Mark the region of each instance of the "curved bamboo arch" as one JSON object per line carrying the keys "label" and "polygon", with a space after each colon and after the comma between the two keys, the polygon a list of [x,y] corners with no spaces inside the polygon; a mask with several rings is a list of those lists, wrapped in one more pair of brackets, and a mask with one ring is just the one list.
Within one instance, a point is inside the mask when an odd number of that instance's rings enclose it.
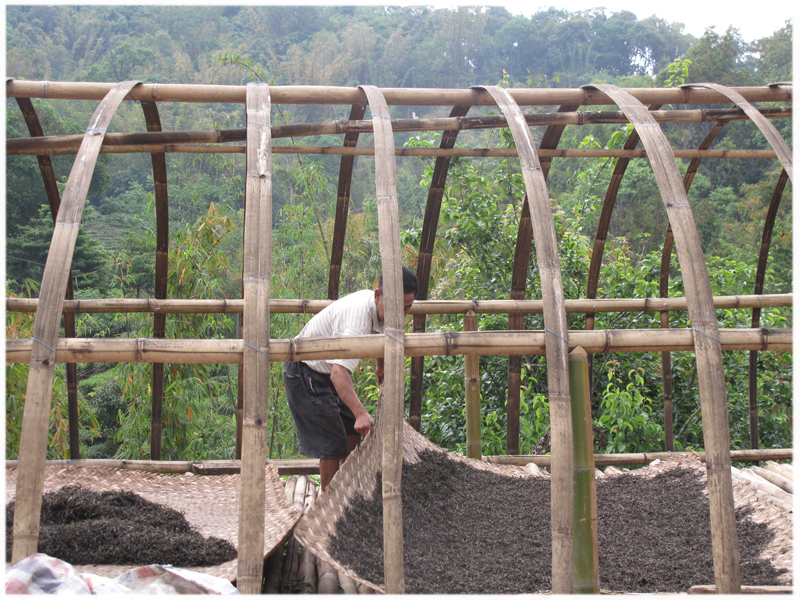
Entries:
{"label": "curved bamboo arch", "polygon": [[100,103],[94,113],[68,179],[58,212],[54,232],[43,275],[40,291],[39,308],[36,313],[33,337],[36,342],[32,351],[20,443],[20,464],[17,487],[17,506],[24,509],[15,511],[12,562],[16,563],[37,551],[51,399],[56,358],[55,351],[64,299],[68,283],[71,263],[87,192],[107,127],[117,107],[139,81],[127,81],[116,84]]}
{"label": "curved bamboo arch", "polygon": [[365,85],[358,88],[365,94],[372,112],[375,154],[375,176],[379,223],[379,240],[382,262],[384,309],[384,382],[382,408],[383,429],[382,442],[382,481],[384,540],[384,575],[387,594],[405,592],[403,552],[403,523],[401,489],[403,442],[402,433],[404,398],[404,334],[403,291],[398,202],[397,198],[394,144],[390,115],[384,96],[377,87]]}
{"label": "curved bamboo arch", "polygon": [[[786,183],[789,178],[788,174],[784,168],[780,175],[771,199],[764,225],[754,288],[754,294],[763,294],[767,263],[771,242],[772,233],[777,212]],[[758,351],[750,351],[749,360],[749,403],[751,448],[757,449],[759,445],[758,427],[757,382],[757,361]],[[760,324],[760,308],[754,308],[752,312],[751,328],[758,328]]]}
{"label": "curved bamboo arch", "polygon": [[[79,422],[77,388],[77,363],[66,364],[68,401],[68,418],[70,459],[80,458]],[[61,201],[50,157],[46,155],[37,155],[37,158],[53,220],[55,226],[58,212]],[[17,98],[18,105],[22,113],[31,137],[44,137],[44,132],[32,102],[29,98]],[[64,314],[65,337],[72,338],[76,337],[75,314]],[[70,268],[67,284],[65,299],[71,301],[74,297],[72,272]]]}
{"label": "curved bamboo arch", "polygon": [[537,216],[532,221],[537,262],[540,270],[545,328],[551,335],[546,337],[546,354],[551,421],[551,443],[553,459],[551,493],[552,571],[552,593],[572,593],[572,533],[573,529],[572,440],[568,361],[569,348],[565,304],[556,235],[548,191],[543,171],[534,148],[531,134],[523,115],[506,89],[492,86],[475,86],[489,92],[505,116],[517,147],[531,215]]}
{"label": "curved bamboo arch", "polygon": [[[154,285],[154,295],[156,299],[167,299],[167,291],[169,247],[169,226],[167,172],[165,153],[151,153],[151,159],[153,172],[156,216],[156,251]],[[150,460],[161,460],[162,424],[164,387],[164,363],[154,363],[152,367],[151,422]],[[158,132],[162,130],[157,103],[149,101],[141,102],[148,132]],[[153,337],[162,340],[165,336],[166,313],[156,312],[153,319]]]}
{"label": "curved bamboo arch", "polygon": [[790,180],[793,180],[793,165],[792,154],[786,142],[771,122],[767,119],[749,102],[738,92],[728,87],[712,83],[694,83],[681,86],[681,90],[692,88],[703,88],[710,89],[727,97],[746,113],[757,126],[777,155]]}
{"label": "curved bamboo arch", "polygon": [[264,543],[265,504],[266,430],[268,421],[270,328],[269,304],[272,252],[272,165],[270,116],[271,110],[270,85],[262,83],[251,83],[246,87],[247,145],[244,231],[243,278],[244,312],[242,325],[244,382],[238,544],[237,585],[243,594],[260,594],[265,550]]}
{"label": "curved bamboo arch", "polygon": [[[533,232],[527,195],[523,200],[512,271],[512,288],[510,294],[511,300],[522,300],[526,299],[527,277],[530,261]],[[521,370],[522,356],[509,356],[508,363],[507,418],[507,455],[519,454],[520,408]],[[539,144],[539,150],[556,149],[566,125],[548,125]],[[520,312],[509,314],[509,330],[524,330],[524,317]],[[552,161],[552,157],[540,158],[543,176],[546,182]],[[561,105],[557,112],[562,113],[576,111],[580,105]]]}
{"label": "curved bamboo arch", "polygon": [[677,164],[665,135],[641,102],[623,90],[609,84],[596,84],[585,87],[602,91],[623,110],[638,132],[647,151],[677,242],[678,257],[684,277],[689,315],[695,344],[707,461],[706,465],[711,513],[712,547],[714,559],[716,585],[719,593],[738,593],[740,589],[739,559],[732,491],[729,428],[726,386],[722,364],[721,346],[718,340],[719,329],[714,308],[709,278],[699,238]]}
{"label": "curved bamboo arch", "polygon": [[[418,300],[427,300],[428,296],[433,247],[435,242],[443,195],[451,158],[447,156],[437,156],[428,195],[421,234],[420,245],[417,261],[417,275],[419,286]],[[422,396],[423,388],[424,356],[412,357],[410,379],[409,423],[417,431],[421,431]],[[440,143],[440,148],[445,149],[454,148],[460,129],[444,131]],[[421,314],[413,316],[413,333],[424,333],[426,329],[426,315]],[[468,115],[471,105],[455,105],[450,114],[450,118],[459,118]]]}
{"label": "curved bamboo arch", "polygon": [[[340,162],[340,168],[338,181],[337,202],[335,215],[329,274],[328,299],[334,300],[338,299],[342,261],[349,208],[350,194],[355,157],[354,155],[343,155]],[[353,121],[363,119],[366,108],[366,104],[353,104],[348,120]],[[349,132],[344,136],[343,147],[348,148],[357,146],[359,132]]]}
{"label": "curved bamboo arch", "polygon": [[[665,451],[672,451],[674,446],[672,403],[673,395],[670,352],[665,351],[661,353],[662,359],[663,402],[664,408],[665,436]],[[660,297],[669,298],[669,274],[672,250],[674,243],[674,238],[671,225],[668,225],[662,250],[662,257],[660,265],[659,288]],[[683,179],[684,191],[688,194],[702,159],[698,157],[691,160]],[[728,121],[718,121],[697,147],[701,150],[709,148]],[[669,311],[661,311],[660,316],[661,328],[669,328]]]}

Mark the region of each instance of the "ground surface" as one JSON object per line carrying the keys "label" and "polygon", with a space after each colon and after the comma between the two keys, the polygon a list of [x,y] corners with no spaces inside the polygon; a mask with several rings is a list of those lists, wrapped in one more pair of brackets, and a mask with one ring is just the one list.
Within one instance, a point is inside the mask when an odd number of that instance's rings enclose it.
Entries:
{"label": "ground surface", "polygon": [[[174,509],[150,502],[131,492],[95,492],[77,487],[69,486],[43,495],[38,551],[74,565],[104,564],[109,565],[132,565],[171,564],[177,567],[195,567],[216,565],[236,558],[236,550],[230,542],[212,537],[206,538],[191,528],[182,514]],[[15,502],[10,502],[6,508],[6,560],[10,562]]]}
{"label": "ground surface", "polygon": [[[526,593],[551,590],[550,480],[545,478],[517,479],[475,469],[436,453],[424,453],[420,464],[403,464],[403,499],[405,582],[407,593]],[[630,592],[686,592],[692,585],[714,584],[708,502],[699,473],[688,469],[673,469],[651,479],[626,475],[604,477],[597,480],[599,566],[601,589]],[[374,494],[369,500],[356,495],[342,518],[330,543],[330,553],[337,561],[353,569],[358,575],[374,583],[383,585],[382,511],[380,472]],[[780,585],[777,570],[759,556],[772,536],[766,526],[751,522],[744,511],[738,510],[737,519],[742,585]]]}

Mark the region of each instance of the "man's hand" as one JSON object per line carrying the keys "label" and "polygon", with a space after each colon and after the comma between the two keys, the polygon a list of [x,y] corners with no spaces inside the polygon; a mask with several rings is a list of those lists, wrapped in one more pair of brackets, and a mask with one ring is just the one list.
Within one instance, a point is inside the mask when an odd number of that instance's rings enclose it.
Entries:
{"label": "man's hand", "polygon": [[356,393],[353,385],[350,372],[345,368],[338,364],[334,364],[331,373],[331,380],[339,396],[342,400],[351,410],[356,418],[354,428],[360,434],[365,435],[373,429],[374,425],[374,421],[361,402]]}
{"label": "man's hand", "polygon": [[374,426],[374,421],[369,413],[368,413],[365,408],[364,412],[359,414],[356,418],[354,429],[359,433],[366,436],[369,432],[373,430]]}

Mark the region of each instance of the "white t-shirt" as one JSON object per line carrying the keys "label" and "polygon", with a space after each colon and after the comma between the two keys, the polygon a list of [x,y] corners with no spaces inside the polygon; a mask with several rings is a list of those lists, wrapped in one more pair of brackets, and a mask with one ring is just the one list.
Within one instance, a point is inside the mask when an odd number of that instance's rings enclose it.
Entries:
{"label": "white t-shirt", "polygon": [[[383,333],[384,329],[383,325],[379,320],[373,290],[362,290],[348,295],[332,303],[311,319],[296,338],[321,337],[325,338]],[[358,366],[360,359],[333,359],[304,361],[309,367],[318,372],[330,374],[334,364],[339,364],[352,373]]]}

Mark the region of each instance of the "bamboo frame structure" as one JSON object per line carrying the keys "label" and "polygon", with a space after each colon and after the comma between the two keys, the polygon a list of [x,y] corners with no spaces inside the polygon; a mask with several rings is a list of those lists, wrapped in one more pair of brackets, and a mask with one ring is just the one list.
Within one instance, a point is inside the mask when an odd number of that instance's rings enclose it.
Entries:
{"label": "bamboo frame structure", "polygon": [[[589,353],[695,351],[697,355],[711,505],[716,589],[729,593],[738,590],[738,553],[731,527],[730,460],[739,454],[730,451],[721,358],[722,350],[751,350],[751,373],[756,350],[792,351],[792,331],[758,328],[761,307],[792,305],[792,294],[762,295],[769,241],[777,207],[792,170],[791,151],[767,119],[792,117],[792,107],[755,108],[752,102],[792,102],[792,84],[730,89],[714,84],[694,84],[677,89],[620,89],[605,84],[575,89],[504,89],[486,86],[463,90],[349,88],[251,85],[227,86],[6,81],[7,97],[16,97],[30,128],[30,140],[6,140],[8,155],[36,155],[57,224],[38,300],[7,299],[6,309],[37,312],[33,339],[6,341],[6,362],[31,362],[23,427],[18,498],[27,511],[19,511],[14,526],[14,562],[36,547],[47,419],[54,363],[138,361],[154,363],[151,459],[160,454],[158,373],[167,362],[240,364],[242,443],[239,590],[260,591],[263,562],[257,523],[263,516],[263,484],[264,434],[269,362],[338,357],[385,357],[383,480],[387,591],[395,594],[404,590],[402,532],[400,420],[402,416],[404,356],[412,357],[410,422],[420,429],[424,355],[509,356],[509,454],[518,452],[520,355],[546,355],[554,456],[529,461],[552,461],[553,592],[573,592],[573,480],[572,435],[567,352],[579,346]],[[607,195],[608,215],[627,164],[632,158],[647,158],[653,166],[671,224],[664,252],[668,259],[675,242],[687,291],[686,298],[598,300],[589,286],[585,300],[564,300],[546,176],[553,159],[600,156],[620,158]],[[451,157],[520,157],[525,188],[509,301],[427,301],[439,212]],[[246,153],[245,261],[242,300],[185,301],[167,298],[168,206],[165,153]],[[152,154],[157,216],[156,286],[154,299],[98,301],[69,299],[69,268],[85,195],[97,155],[107,152],[147,152]],[[713,298],[686,194],[702,158],[777,158],[783,167],[765,222],[755,295]],[[270,300],[271,240],[271,155],[280,153],[337,155],[341,157],[327,300]],[[374,155],[386,308],[386,336],[358,336],[342,340],[283,340],[269,338],[270,313],[316,313],[338,296],[354,161],[359,155]],[[436,156],[417,262],[420,295],[412,310],[414,331],[406,336],[402,315],[399,231],[395,169],[395,156]],[[157,102],[232,102],[246,105],[247,127],[216,132],[162,132]],[[57,336],[60,317],[92,312],[153,312],[153,339],[93,340]],[[30,98],[96,99],[101,101],[85,136],[43,136]],[[166,314],[216,312],[243,315],[242,340],[164,340]],[[557,148],[566,125],[633,122],[635,131],[622,150]],[[287,104],[337,104],[350,106],[349,120],[269,127],[271,102]],[[467,314],[471,330],[477,314],[509,314],[509,331],[424,333],[427,314]],[[771,150],[711,150],[712,140],[727,122],[752,119],[770,142]],[[603,311],[656,311],[662,313],[662,329],[596,331],[588,323]],[[658,124],[711,121],[715,127],[697,149],[671,149]],[[517,148],[455,148],[460,131],[509,126]],[[122,100],[141,101],[148,133],[106,134],[108,122]],[[439,148],[394,148],[394,131],[442,131]],[[391,120],[388,106],[451,106],[449,118]],[[752,329],[719,330],[714,310],[721,307],[753,309]],[[324,134],[343,134],[341,147],[274,146],[273,139]],[[49,155],[78,154],[60,205]],[[528,267],[533,242],[542,279],[541,300],[526,300]],[[693,329],[669,329],[668,313],[688,309]],[[567,330],[567,313],[586,313],[587,331]],[[543,313],[544,330],[525,331],[522,315]],[[471,106],[499,106],[503,115],[466,117]],[[736,107],[663,110],[664,105],[729,103]],[[598,274],[605,236],[598,231],[592,265]],[[693,158],[682,186],[675,158]],[[547,126],[538,149],[534,149],[530,126]],[[558,106],[557,112],[521,113],[521,106]],[[70,435],[77,439],[77,412],[70,401]],[[373,133],[374,147],[357,147],[360,133]],[[751,419],[758,416],[751,378]],[[752,461],[783,455],[754,452]],[[619,110],[582,110],[594,106],[619,106]],[[363,119],[368,104],[373,117]]]}
{"label": "bamboo frame structure", "polygon": [[269,309],[272,245],[272,167],[270,117],[271,109],[270,86],[256,83],[247,86],[247,124],[248,128],[246,193],[245,201],[243,278],[244,309],[242,334],[243,354],[244,407],[242,422],[242,461],[239,524],[239,552],[237,586],[242,593],[260,593],[264,558],[264,517],[266,449],[266,431],[268,420],[269,376],[270,360]]}
{"label": "bamboo frame structure", "polygon": [[[482,455],[481,446],[480,392],[479,355],[475,354],[465,355],[464,377],[465,381],[465,396],[466,450],[466,457],[479,459]],[[464,332],[474,332],[478,330],[477,315],[474,311],[468,311],[464,317]]]}
{"label": "bamboo frame structure", "polygon": [[709,497],[711,509],[712,546],[714,558],[716,586],[723,593],[738,593],[740,586],[739,559],[730,467],[730,449],[726,385],[722,367],[721,344],[718,340],[719,329],[713,305],[710,283],[698,235],[685,191],[679,183],[681,179],[677,164],[669,154],[670,144],[641,103],[629,94],[606,84],[593,86],[606,91],[628,115],[646,147],[652,153],[651,162],[677,243],[678,254],[689,304],[689,316],[694,332],[705,443],[709,457],[707,464]]}
{"label": "bamboo frame structure", "polygon": [[121,101],[138,82],[128,81],[114,85],[99,105],[91,120],[78,156],[71,172],[60,204],[40,289],[40,306],[35,319],[33,339],[38,343],[31,350],[30,366],[20,445],[20,467],[17,488],[19,510],[15,512],[12,562],[16,563],[37,551],[44,471],[43,467],[46,456],[51,395],[57,354],[55,349],[64,298],[67,289],[72,258],[87,192],[102,140],[109,123]]}

